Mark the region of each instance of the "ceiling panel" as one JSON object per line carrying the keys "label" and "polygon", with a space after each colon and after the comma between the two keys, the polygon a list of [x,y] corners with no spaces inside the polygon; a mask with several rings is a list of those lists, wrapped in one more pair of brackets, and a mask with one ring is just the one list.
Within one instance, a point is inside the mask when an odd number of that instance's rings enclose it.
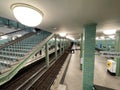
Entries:
{"label": "ceiling panel", "polygon": [[0,15],[1,17],[5,17],[14,20],[16,20],[13,15],[10,9],[10,6],[15,3],[24,3],[32,5],[37,8],[41,10],[44,14],[43,22],[38,26],[37,27],[42,29],[47,30],[51,32],[60,33],[58,32],[74,33],[78,34],[82,33],[83,29],[83,27],[85,24],[94,23],[94,22],[98,24],[97,27],[97,33],[101,33],[103,30],[110,29],[115,29],[120,30],[120,9],[119,11],[120,5],[119,6],[120,0],[1,0],[0,7]]}

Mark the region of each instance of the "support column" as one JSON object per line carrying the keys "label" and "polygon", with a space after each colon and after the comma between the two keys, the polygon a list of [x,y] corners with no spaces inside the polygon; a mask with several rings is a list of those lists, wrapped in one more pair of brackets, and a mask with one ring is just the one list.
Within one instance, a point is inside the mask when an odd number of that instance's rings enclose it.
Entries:
{"label": "support column", "polygon": [[85,29],[83,33],[83,44],[84,42],[83,51],[83,84],[82,82],[83,86],[83,90],[92,90],[93,86],[94,76],[94,59],[95,55],[94,57],[95,53],[95,43],[96,29],[96,24],[89,24],[91,25],[87,25],[86,24]]}
{"label": "support column", "polygon": [[45,48],[46,58],[46,64],[48,68],[49,66],[49,53],[48,42],[45,44]]}
{"label": "support column", "polygon": [[58,45],[57,40],[57,36],[55,36],[55,58],[57,61],[57,47]]}
{"label": "support column", "polygon": [[83,58],[83,34],[81,34],[81,38],[80,49],[80,70],[82,70]]}
{"label": "support column", "polygon": [[63,52],[64,54],[65,46],[65,38],[63,38]]}
{"label": "support column", "polygon": [[63,53],[63,37],[61,37],[61,53]]}
{"label": "support column", "polygon": [[[115,49],[117,52],[120,52],[120,32],[117,32],[116,38]],[[117,62],[116,69],[116,76],[120,76],[120,58],[116,58],[116,64]]]}
{"label": "support column", "polygon": [[62,53],[62,38],[60,36],[60,56]]}
{"label": "support column", "polygon": [[67,46],[68,48],[68,39],[66,39],[65,48],[68,49]]}
{"label": "support column", "polygon": [[65,37],[64,45],[64,49],[66,49],[66,39]]}

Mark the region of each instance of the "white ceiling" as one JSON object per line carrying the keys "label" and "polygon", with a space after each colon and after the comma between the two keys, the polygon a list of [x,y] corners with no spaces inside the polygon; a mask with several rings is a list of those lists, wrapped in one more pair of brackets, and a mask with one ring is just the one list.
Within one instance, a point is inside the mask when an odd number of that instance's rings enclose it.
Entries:
{"label": "white ceiling", "polygon": [[42,29],[47,30],[51,32],[55,32],[57,33],[62,32],[66,32],[67,34],[71,34],[75,37],[78,37],[82,31],[83,30],[83,26],[86,24],[94,23],[94,22],[98,24],[97,27],[97,33],[101,33],[103,30],[110,29],[115,29],[119,30],[120,28],[120,0],[0,0],[0,15],[1,17],[5,17],[10,19],[15,20],[11,10],[10,11],[10,6],[15,3],[24,3],[29,4],[41,10],[44,14],[43,22],[38,26],[37,27]]}

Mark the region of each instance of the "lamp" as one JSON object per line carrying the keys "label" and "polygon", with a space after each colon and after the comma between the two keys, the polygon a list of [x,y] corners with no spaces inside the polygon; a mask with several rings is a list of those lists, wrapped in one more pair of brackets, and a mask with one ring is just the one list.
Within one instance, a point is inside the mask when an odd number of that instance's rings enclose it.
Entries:
{"label": "lamp", "polygon": [[16,19],[22,24],[27,26],[34,27],[38,25],[42,22],[43,14],[40,10],[30,5],[21,3],[17,3],[19,4],[13,4],[11,7],[13,13]]}

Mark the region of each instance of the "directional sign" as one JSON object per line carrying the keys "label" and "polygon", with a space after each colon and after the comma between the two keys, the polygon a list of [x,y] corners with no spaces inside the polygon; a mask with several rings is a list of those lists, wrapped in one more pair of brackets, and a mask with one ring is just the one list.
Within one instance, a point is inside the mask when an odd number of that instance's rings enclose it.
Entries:
{"label": "directional sign", "polygon": [[120,52],[116,52],[104,51],[100,51],[100,55],[106,57],[120,57]]}

